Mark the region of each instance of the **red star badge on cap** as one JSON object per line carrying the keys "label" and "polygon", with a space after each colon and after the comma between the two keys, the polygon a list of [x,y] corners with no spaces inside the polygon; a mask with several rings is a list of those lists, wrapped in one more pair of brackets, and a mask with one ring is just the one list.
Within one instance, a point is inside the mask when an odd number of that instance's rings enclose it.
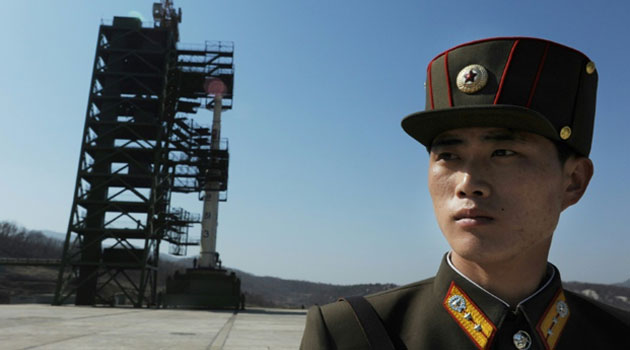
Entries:
{"label": "red star badge on cap", "polygon": [[478,74],[473,71],[475,70],[470,69],[468,73],[464,75],[465,81],[466,83],[473,82],[474,82]]}

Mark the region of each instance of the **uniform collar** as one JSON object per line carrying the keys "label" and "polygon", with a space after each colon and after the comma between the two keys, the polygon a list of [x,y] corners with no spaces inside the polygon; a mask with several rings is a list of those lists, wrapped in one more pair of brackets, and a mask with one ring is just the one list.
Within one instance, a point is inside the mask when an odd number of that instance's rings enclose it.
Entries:
{"label": "uniform collar", "polygon": [[[548,264],[546,273],[542,283],[536,291],[527,297],[522,300],[517,304],[515,308],[517,309],[526,303],[530,300],[534,298],[550,286],[554,280],[554,277],[559,274],[556,267],[549,263]],[[495,299],[504,305],[505,305],[508,309],[512,307],[506,302],[497,296],[492,293],[488,291],[478,284],[470,279],[466,276],[453,265],[451,258],[451,252],[448,252],[445,256],[446,262],[452,270],[460,276],[468,281],[468,282]],[[560,280],[558,277],[558,281]]]}
{"label": "uniform collar", "polygon": [[[538,329],[536,336],[540,337],[541,342],[545,342],[543,334],[547,331],[541,324],[546,324],[544,320],[553,316],[554,305],[558,302],[558,298],[563,297],[560,275],[556,267],[548,262],[547,272],[545,277],[537,290],[529,296],[518,303],[512,311],[509,304],[477,284],[455,268],[451,262],[450,252],[445,255],[435,278],[434,287],[435,297],[443,303],[446,309],[465,332],[472,334],[477,334],[470,329],[466,330],[468,321],[459,317],[472,310],[474,316],[476,309],[481,316],[475,317],[476,323],[485,323],[483,332],[487,333],[487,347],[492,341],[492,337],[502,325],[508,313],[522,314],[529,324],[532,330]],[[462,294],[467,310],[460,313],[454,312],[448,303],[454,293]],[[486,348],[485,344],[476,344],[480,348]],[[457,298],[450,301],[458,302]]]}

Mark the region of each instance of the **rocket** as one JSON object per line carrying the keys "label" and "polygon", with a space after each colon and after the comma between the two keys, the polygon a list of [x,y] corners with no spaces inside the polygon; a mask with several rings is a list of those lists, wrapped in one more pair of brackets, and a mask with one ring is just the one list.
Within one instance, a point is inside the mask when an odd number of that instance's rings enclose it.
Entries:
{"label": "rocket", "polygon": [[[218,219],[219,187],[221,184],[216,181],[206,181],[203,200],[203,215],[201,223],[200,255],[198,267],[203,268],[217,268],[219,261],[219,255],[216,250],[216,246]],[[222,91],[226,86],[218,79],[213,79],[206,83],[206,89],[209,94],[214,94],[214,105],[210,147],[211,151],[220,149],[220,138],[222,103]],[[214,169],[210,169],[207,171],[221,171]]]}

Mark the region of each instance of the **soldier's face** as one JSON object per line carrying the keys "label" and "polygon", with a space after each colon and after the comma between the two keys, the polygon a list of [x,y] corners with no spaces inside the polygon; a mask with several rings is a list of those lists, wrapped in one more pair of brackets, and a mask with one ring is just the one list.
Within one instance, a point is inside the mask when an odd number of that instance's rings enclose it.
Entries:
{"label": "soldier's face", "polygon": [[491,263],[506,261],[520,254],[547,254],[553,233],[562,210],[577,201],[567,197],[567,187],[571,185],[571,177],[558,159],[557,152],[552,142],[539,135],[500,128],[463,128],[448,131],[437,136],[431,145],[428,181],[437,221],[454,254],[471,261]]}

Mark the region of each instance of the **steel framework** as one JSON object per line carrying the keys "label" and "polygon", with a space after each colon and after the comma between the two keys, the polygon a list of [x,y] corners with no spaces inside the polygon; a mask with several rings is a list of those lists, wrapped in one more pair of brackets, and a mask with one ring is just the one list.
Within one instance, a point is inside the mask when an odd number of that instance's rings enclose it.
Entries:
{"label": "steel framework", "polygon": [[205,84],[209,79],[220,79],[228,88],[221,101],[223,110],[232,108],[233,74],[233,44],[228,42],[208,42],[204,45],[185,47],[177,44],[179,33],[177,27],[182,14],[172,11],[151,26],[144,26],[137,18],[115,17],[112,24],[102,24],[99,30],[73,201],[58,277],[54,303],[60,305],[73,298],[76,305],[110,304],[115,294],[122,294],[136,307],[156,305],[157,301],[157,278],[161,240],[171,243],[171,254],[185,255],[187,246],[199,243],[188,239],[188,229],[192,224],[200,222],[200,218],[180,208],[170,208],[171,194],[175,192],[200,192],[206,182],[220,176],[222,197],[226,199],[228,154],[227,140],[221,140],[220,150],[210,150],[210,129],[199,125],[186,115],[197,113],[198,108],[214,107],[214,99],[206,93]]}

